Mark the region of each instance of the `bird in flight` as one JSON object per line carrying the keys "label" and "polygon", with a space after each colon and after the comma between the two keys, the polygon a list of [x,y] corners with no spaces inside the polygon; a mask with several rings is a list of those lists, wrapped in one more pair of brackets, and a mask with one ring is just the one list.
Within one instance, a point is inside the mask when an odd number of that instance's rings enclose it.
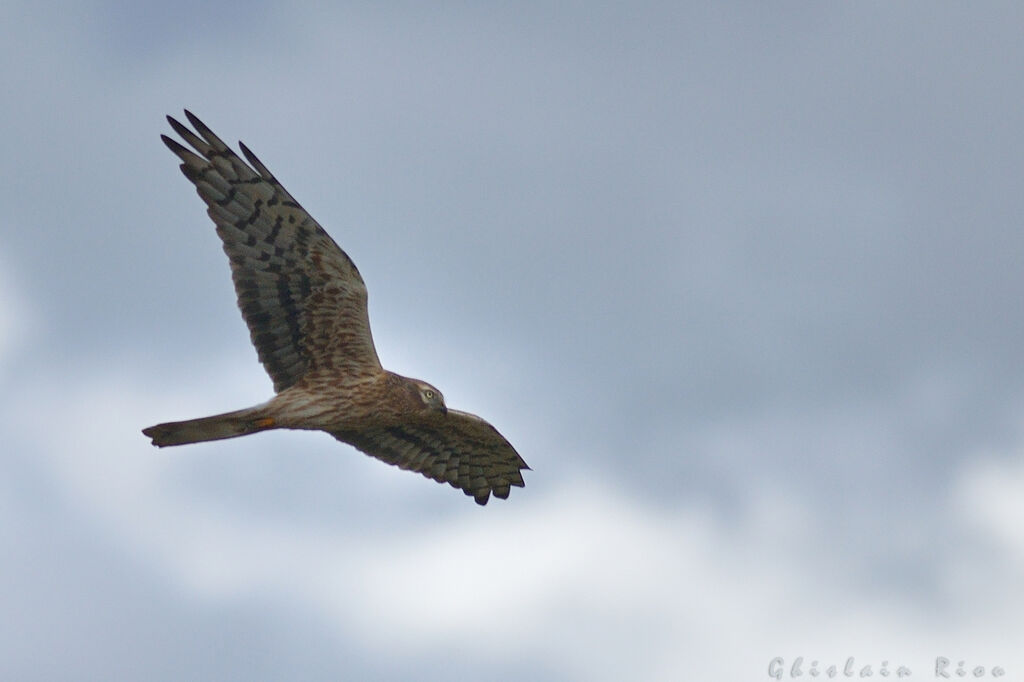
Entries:
{"label": "bird in flight", "polygon": [[181,169],[206,204],[229,260],[238,303],[260,361],[272,380],[275,395],[263,404],[214,416],[159,424],[142,430],[159,447],[238,437],[271,429],[321,430],[373,457],[461,489],[483,506],[491,496],[507,499],[511,486],[525,486],[521,471],[530,468],[511,445],[490,423],[475,415],[447,408],[441,392],[430,384],[383,370],[376,353],[368,320],[366,286],[355,264],[244,144],[239,143],[248,165],[191,112],[185,112],[195,132],[168,115],[170,126],[192,149],[163,134],[162,141],[182,160]]}

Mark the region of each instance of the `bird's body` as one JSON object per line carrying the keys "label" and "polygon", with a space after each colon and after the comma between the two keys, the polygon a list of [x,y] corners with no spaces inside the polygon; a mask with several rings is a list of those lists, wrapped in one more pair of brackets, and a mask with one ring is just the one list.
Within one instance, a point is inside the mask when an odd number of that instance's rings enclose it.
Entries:
{"label": "bird's body", "polygon": [[455,486],[484,505],[491,494],[505,499],[511,486],[524,486],[521,470],[530,468],[495,428],[477,416],[447,408],[440,392],[430,384],[383,370],[375,351],[368,321],[366,287],[354,263],[243,144],[241,149],[252,166],[246,164],[196,117],[185,111],[199,135],[168,116],[171,126],[196,152],[163,135],[164,143],[182,159],[182,171],[205,201],[231,265],[238,302],[260,360],[273,381],[276,395],[261,405],[219,415],[149,427],[143,431],[158,447],[237,437],[276,428],[322,430],[372,456]]}

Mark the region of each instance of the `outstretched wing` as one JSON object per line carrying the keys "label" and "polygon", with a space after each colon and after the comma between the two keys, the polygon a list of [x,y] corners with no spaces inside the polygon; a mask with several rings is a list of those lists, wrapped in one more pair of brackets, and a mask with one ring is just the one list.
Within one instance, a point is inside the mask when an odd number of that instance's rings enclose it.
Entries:
{"label": "outstretched wing", "polygon": [[325,369],[355,375],[381,371],[369,328],[366,287],[354,263],[243,143],[239,146],[252,166],[246,164],[193,114],[185,112],[198,135],[170,116],[169,124],[197,153],[166,136],[161,136],[166,145],[183,161],[181,169],[204,200],[230,262],[239,305],[259,357],[278,392],[290,387],[311,369]]}
{"label": "outstretched wing", "polygon": [[530,469],[512,446],[492,425],[476,415],[449,409],[446,414],[434,416],[428,421],[369,429],[358,432],[332,433],[335,437],[354,446],[365,453],[406,470],[418,472],[439,482],[446,482],[472,496],[478,504],[485,505],[491,494],[502,499],[508,498],[511,486],[524,487],[521,471]]}

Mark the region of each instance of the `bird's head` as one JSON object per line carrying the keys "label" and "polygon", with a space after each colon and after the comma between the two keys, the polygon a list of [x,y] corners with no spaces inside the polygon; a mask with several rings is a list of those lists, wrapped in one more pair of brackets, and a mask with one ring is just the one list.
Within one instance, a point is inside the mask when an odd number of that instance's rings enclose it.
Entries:
{"label": "bird's head", "polygon": [[412,380],[419,397],[426,409],[437,411],[443,414],[447,414],[447,408],[445,404],[443,395],[438,389],[425,382],[417,380]]}

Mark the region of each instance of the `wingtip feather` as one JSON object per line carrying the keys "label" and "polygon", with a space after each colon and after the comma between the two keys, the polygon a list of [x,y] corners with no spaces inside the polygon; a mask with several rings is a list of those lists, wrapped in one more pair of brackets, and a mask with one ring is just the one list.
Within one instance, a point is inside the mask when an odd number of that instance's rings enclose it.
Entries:
{"label": "wingtip feather", "polygon": [[267,168],[249,148],[241,141],[238,142],[239,146],[243,154],[246,158],[253,166],[258,173],[268,179],[270,179],[274,177]]}
{"label": "wingtip feather", "polygon": [[185,134],[193,134],[186,126],[172,116],[168,115],[167,120],[171,127],[179,134],[185,136]]}
{"label": "wingtip feather", "polygon": [[220,140],[205,123],[200,119],[187,109],[185,109],[186,116],[195,129],[200,135],[208,140],[211,144]]}

